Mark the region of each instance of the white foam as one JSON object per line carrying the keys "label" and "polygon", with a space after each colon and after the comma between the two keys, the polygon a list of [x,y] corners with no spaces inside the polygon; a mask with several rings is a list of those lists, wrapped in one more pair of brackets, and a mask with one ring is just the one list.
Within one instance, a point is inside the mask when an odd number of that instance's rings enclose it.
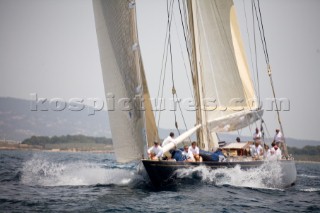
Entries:
{"label": "white foam", "polygon": [[242,187],[263,188],[278,188],[281,184],[282,179],[282,175],[281,166],[276,162],[269,162],[264,164],[259,167],[247,170],[242,170],[239,164],[232,168],[225,168],[211,169],[207,167],[203,166],[196,167],[191,169],[182,169],[177,171],[178,178],[191,178],[195,173],[200,177],[202,181],[216,184],[217,185],[229,185]]}
{"label": "white foam", "polygon": [[74,185],[94,185],[98,184],[107,185],[111,184],[120,185],[127,185],[134,179],[135,173],[127,169],[115,168],[105,168],[101,165],[85,162],[77,162],[63,163],[49,162],[48,160],[39,158],[34,158],[24,163],[22,171],[21,183],[29,185],[56,186]]}
{"label": "white foam", "polygon": [[301,191],[310,192],[316,192],[320,191],[320,188],[309,188],[307,189],[301,189]]}
{"label": "white foam", "polygon": [[315,176],[303,174],[297,175],[299,177],[304,177],[314,179],[320,178],[319,176]]}

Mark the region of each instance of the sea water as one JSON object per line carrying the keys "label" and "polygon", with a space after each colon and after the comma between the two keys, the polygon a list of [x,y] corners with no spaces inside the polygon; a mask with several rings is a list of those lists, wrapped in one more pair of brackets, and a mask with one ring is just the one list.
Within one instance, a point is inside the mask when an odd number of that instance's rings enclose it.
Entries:
{"label": "sea water", "polygon": [[320,163],[296,163],[298,175],[296,185],[286,189],[274,187],[282,174],[278,164],[268,164],[244,172],[239,165],[233,168],[212,170],[202,166],[191,169],[183,169],[178,171],[177,185],[158,190],[154,189],[150,184],[147,177],[138,171],[136,163],[126,164],[116,163],[114,155],[110,154],[51,152],[13,151],[0,151],[0,212],[94,212],[275,212],[320,212]]}

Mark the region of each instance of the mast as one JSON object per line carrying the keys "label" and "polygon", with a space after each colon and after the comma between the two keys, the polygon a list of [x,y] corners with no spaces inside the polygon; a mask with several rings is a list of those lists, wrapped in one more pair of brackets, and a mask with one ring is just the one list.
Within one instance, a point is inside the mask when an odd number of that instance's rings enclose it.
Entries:
{"label": "mast", "polygon": [[204,113],[202,113],[203,104],[201,96],[201,87],[200,89],[201,81],[201,76],[199,71],[198,70],[198,61],[196,51],[197,51],[196,44],[195,39],[196,41],[196,34],[194,30],[198,27],[194,26],[198,23],[196,21],[195,23],[193,18],[196,14],[196,10],[194,10],[194,6],[193,5],[192,0],[187,0],[187,4],[189,21],[190,36],[189,40],[191,40],[191,60],[192,68],[191,66],[192,74],[192,79],[194,90],[194,99],[196,107],[196,125],[200,124],[204,125],[198,130],[197,135],[197,146],[202,147],[200,148],[208,150],[208,145],[204,142],[209,141],[208,137],[207,130],[205,123],[205,118]]}

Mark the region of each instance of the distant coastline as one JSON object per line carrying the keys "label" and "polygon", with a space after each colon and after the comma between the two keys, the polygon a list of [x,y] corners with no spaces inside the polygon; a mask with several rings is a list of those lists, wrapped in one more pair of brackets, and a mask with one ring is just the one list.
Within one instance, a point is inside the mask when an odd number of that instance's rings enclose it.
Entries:
{"label": "distant coastline", "polygon": [[0,140],[0,150],[27,150],[40,151],[63,152],[83,152],[106,153],[113,153],[112,139],[108,138],[100,137],[93,137],[81,135],[68,135],[66,136],[57,136],[51,137],[37,136],[33,136],[30,138],[23,140],[22,142],[16,141]]}
{"label": "distant coastline", "polygon": [[299,160],[295,160],[296,163],[305,163],[316,164],[320,164],[320,161],[307,161]]}
{"label": "distant coastline", "polygon": [[7,147],[2,146],[1,145],[0,150],[11,151],[31,151],[48,152],[57,152],[68,153],[66,152],[73,153],[86,153],[86,152],[90,153],[101,154],[111,154],[115,152],[112,150],[92,150],[88,151],[80,150],[71,150],[73,149],[67,150],[59,150],[39,149],[31,147],[25,148]]}

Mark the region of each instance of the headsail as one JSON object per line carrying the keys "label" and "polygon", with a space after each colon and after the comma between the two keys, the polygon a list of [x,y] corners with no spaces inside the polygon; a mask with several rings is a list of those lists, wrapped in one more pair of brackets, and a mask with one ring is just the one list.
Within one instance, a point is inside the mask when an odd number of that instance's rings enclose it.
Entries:
{"label": "headsail", "polygon": [[[212,142],[216,131],[232,131],[238,128],[242,128],[250,124],[260,118],[260,115],[253,112],[257,109],[257,106],[253,84],[251,79],[246,60],[243,46],[232,0],[190,0],[188,5],[189,9],[189,18],[192,22],[191,27],[195,51],[194,51],[197,73],[198,93],[200,98],[201,112],[200,121],[204,129],[203,134],[208,140],[203,142],[202,148],[209,150],[218,144]],[[234,128],[217,128],[217,126],[226,125],[226,122],[232,122],[228,124]],[[248,120],[240,123],[243,118]]]}
{"label": "headsail", "polygon": [[[139,49],[136,24],[135,1],[103,0],[93,0],[93,5],[100,57],[104,83],[108,106],[110,123],[112,133],[114,150],[116,155],[117,161],[124,162],[140,159],[145,156],[147,148],[144,111],[141,105],[142,99],[149,96],[147,86],[144,79],[144,72]],[[154,130],[149,131],[148,138],[150,144],[153,139],[151,135],[155,130],[154,122],[152,122],[153,117],[153,113],[147,112],[148,119],[147,120],[149,127]],[[145,104],[145,109],[151,111],[151,103]],[[145,102],[151,101],[148,98]]]}

